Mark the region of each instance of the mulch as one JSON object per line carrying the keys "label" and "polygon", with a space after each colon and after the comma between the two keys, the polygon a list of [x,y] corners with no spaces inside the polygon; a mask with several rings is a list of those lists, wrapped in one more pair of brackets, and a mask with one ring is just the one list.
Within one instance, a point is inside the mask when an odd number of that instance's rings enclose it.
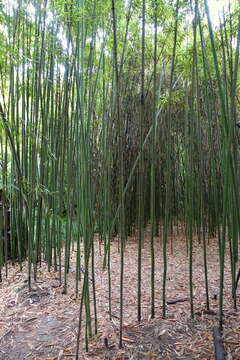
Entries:
{"label": "mulch", "polygon": [[[137,239],[128,238],[124,258],[124,307],[123,330],[123,348],[119,350],[119,299],[120,277],[120,258],[117,239],[111,243],[112,319],[109,319],[109,308],[108,277],[107,270],[103,270],[103,246],[98,246],[98,238],[96,234],[95,259],[95,274],[98,316],[98,333],[89,340],[89,352],[85,351],[83,336],[81,340],[79,359],[139,360],[150,359],[215,359],[212,328],[218,326],[219,270],[218,239],[208,239],[207,250],[210,306],[211,311],[207,313],[204,277],[203,248],[195,238],[193,252],[194,320],[190,316],[188,259],[186,241],[180,230],[175,229],[169,240],[167,288],[167,317],[162,319],[162,285],[163,263],[161,238],[155,237],[155,298],[156,316],[152,320],[150,315],[151,299],[151,259],[149,239],[149,232],[145,233],[145,242],[142,254],[142,323],[137,323]],[[37,281],[33,283],[32,289],[29,293],[27,281],[27,263],[23,263],[23,272],[19,271],[19,266],[8,264],[8,275],[0,285],[0,360],[7,360],[49,360],[74,359],[79,313],[80,296],[76,296],[75,283],[76,251],[72,248],[67,294],[63,294],[63,286],[59,280],[59,273],[52,270],[48,272],[47,264],[43,262],[38,271]],[[228,249],[226,249],[224,300],[224,318],[223,339],[227,360],[240,358],[240,320],[239,311],[234,311],[231,293],[231,269]],[[82,280],[78,285],[81,291]],[[240,290],[238,290],[238,306]]]}

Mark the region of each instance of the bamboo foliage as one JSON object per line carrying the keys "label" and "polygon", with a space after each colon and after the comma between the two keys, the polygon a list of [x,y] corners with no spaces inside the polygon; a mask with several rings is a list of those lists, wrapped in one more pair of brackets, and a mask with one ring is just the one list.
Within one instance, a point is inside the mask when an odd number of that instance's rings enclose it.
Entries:
{"label": "bamboo foliage", "polygon": [[76,250],[75,285],[76,295],[79,300],[79,321],[76,358],[78,358],[83,325],[86,350],[90,336],[98,332],[98,314],[95,275],[95,256],[97,251],[102,253],[103,267],[108,273],[108,302],[110,319],[112,315],[112,255],[111,242],[119,240],[120,263],[119,274],[119,346],[123,347],[122,328],[124,317],[125,272],[124,253],[128,243],[128,235],[138,240],[137,264],[137,321],[142,320],[142,267],[143,247],[150,246],[151,260],[151,318],[156,315],[156,249],[160,244],[163,263],[162,276],[162,316],[166,317],[168,258],[169,251],[174,254],[174,230],[179,231],[184,226],[189,267],[190,315],[194,317],[194,236],[203,247],[204,275],[206,298],[206,309],[210,310],[207,239],[216,236],[219,244],[220,276],[219,319],[221,328],[223,323],[223,302],[224,272],[226,249],[230,250],[233,304],[237,308],[236,292],[239,278],[237,266],[240,220],[239,213],[239,133],[235,125],[239,115],[239,58],[240,22],[236,3],[222,14],[220,24],[214,28],[208,1],[175,2],[142,0],[142,2],[113,0],[104,2],[84,0],[79,1],[55,0],[34,1],[22,0],[7,4],[4,0],[0,10],[0,38],[3,44],[0,54],[0,97],[1,209],[9,208],[9,212],[1,210],[0,278],[8,273],[9,260],[22,264],[27,259],[29,290],[36,279],[42,262],[47,262],[49,271],[57,270],[64,294],[68,292],[68,275],[71,268],[71,250]]}

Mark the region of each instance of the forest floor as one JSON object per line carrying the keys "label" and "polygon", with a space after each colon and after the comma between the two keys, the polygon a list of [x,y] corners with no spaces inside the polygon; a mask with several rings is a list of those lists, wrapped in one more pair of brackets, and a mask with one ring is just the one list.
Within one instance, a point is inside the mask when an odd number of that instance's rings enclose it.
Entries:
{"label": "forest floor", "polygon": [[[119,280],[120,258],[117,241],[112,242],[111,253],[112,301],[112,320],[109,319],[108,304],[108,272],[102,270],[103,256],[99,253],[98,240],[96,236],[95,274],[98,316],[98,335],[89,340],[89,352],[85,352],[83,338],[81,342],[79,359],[140,360],[149,359],[214,359],[214,350],[212,328],[218,326],[219,272],[217,239],[209,239],[207,247],[209,275],[209,294],[211,311],[207,313],[204,279],[203,252],[202,246],[195,238],[193,256],[194,304],[194,319],[190,319],[188,260],[186,254],[186,242],[184,236],[174,233],[171,239],[172,249],[168,249],[167,301],[183,299],[183,301],[167,305],[167,316],[162,320],[162,278],[163,262],[161,240],[155,238],[155,259],[156,263],[155,278],[156,316],[154,320],[150,320],[150,283],[151,261],[150,246],[147,233],[142,256],[142,323],[137,323],[137,241],[133,238],[128,239],[125,253],[124,292],[123,349],[118,349],[119,307]],[[45,263],[39,268],[37,281],[33,282],[32,291],[28,292],[27,275],[27,264],[25,262],[22,273],[17,265],[9,265],[9,274],[0,285],[0,360],[7,360],[48,360],[69,360],[74,359],[80,299],[75,297],[75,266],[76,252],[72,250],[70,271],[68,278],[68,290],[66,295],[62,294],[63,286],[59,284],[59,272],[49,272]],[[231,278],[229,257],[227,248],[225,271],[224,306],[224,322],[223,337],[227,360],[240,358],[240,320],[239,311],[234,311],[231,295]],[[238,306],[240,298],[238,289]]]}

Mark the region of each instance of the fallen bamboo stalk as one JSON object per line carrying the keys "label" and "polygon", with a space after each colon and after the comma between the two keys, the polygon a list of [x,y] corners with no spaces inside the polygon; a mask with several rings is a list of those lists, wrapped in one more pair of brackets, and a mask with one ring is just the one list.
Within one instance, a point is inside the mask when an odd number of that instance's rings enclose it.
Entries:
{"label": "fallen bamboo stalk", "polygon": [[213,336],[215,351],[215,359],[218,360],[224,360],[225,358],[225,352],[222,338],[220,330],[218,327],[214,327],[213,330]]}
{"label": "fallen bamboo stalk", "polygon": [[190,300],[187,298],[180,298],[178,299],[173,300],[169,300],[165,303],[167,303],[167,305],[175,304],[180,302],[184,302]]}

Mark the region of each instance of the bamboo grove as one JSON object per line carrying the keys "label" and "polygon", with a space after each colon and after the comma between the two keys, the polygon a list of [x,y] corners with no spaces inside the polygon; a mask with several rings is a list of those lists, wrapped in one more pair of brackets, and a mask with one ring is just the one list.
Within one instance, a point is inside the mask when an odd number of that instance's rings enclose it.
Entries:
{"label": "bamboo grove", "polygon": [[[160,236],[164,266],[162,270],[162,317],[167,316],[166,299],[169,236],[174,226],[181,225],[186,237],[186,250],[189,262],[189,279],[190,315],[194,317],[193,280],[193,234],[202,242],[205,273],[206,307],[209,311],[208,270],[206,243],[208,236],[216,237],[219,245],[220,273],[219,326],[223,323],[223,293],[226,244],[230,246],[233,307],[237,307],[236,292],[238,281],[238,241],[240,226],[239,132],[236,124],[239,119],[239,52],[240,30],[239,5],[233,1],[228,1],[224,12],[219,15],[219,26],[213,24],[208,1],[158,0],[99,1],[77,0],[2,1],[0,8],[0,93],[1,201],[2,209],[8,205],[11,210],[9,217],[1,210],[1,224],[10,223],[11,232],[3,231],[0,244],[0,276],[7,276],[10,259],[20,265],[27,259],[29,290],[42,261],[47,261],[49,271],[55,268],[66,293],[68,289],[68,273],[72,246],[77,249],[76,280],[76,292],[80,300],[78,346],[84,322],[86,349],[89,337],[97,332],[97,308],[94,271],[95,234],[98,234],[103,251],[103,267],[108,270],[109,312],[111,318],[111,241],[119,241],[121,264],[119,271],[120,324],[119,345],[122,346],[122,322],[124,311],[123,291],[125,278],[124,253],[129,236],[135,236],[138,243],[138,268],[137,311],[138,322],[142,320],[141,287],[141,263],[143,246],[151,246],[151,316],[160,311],[155,306],[155,237]],[[150,225],[150,239],[145,238],[145,230]]]}

